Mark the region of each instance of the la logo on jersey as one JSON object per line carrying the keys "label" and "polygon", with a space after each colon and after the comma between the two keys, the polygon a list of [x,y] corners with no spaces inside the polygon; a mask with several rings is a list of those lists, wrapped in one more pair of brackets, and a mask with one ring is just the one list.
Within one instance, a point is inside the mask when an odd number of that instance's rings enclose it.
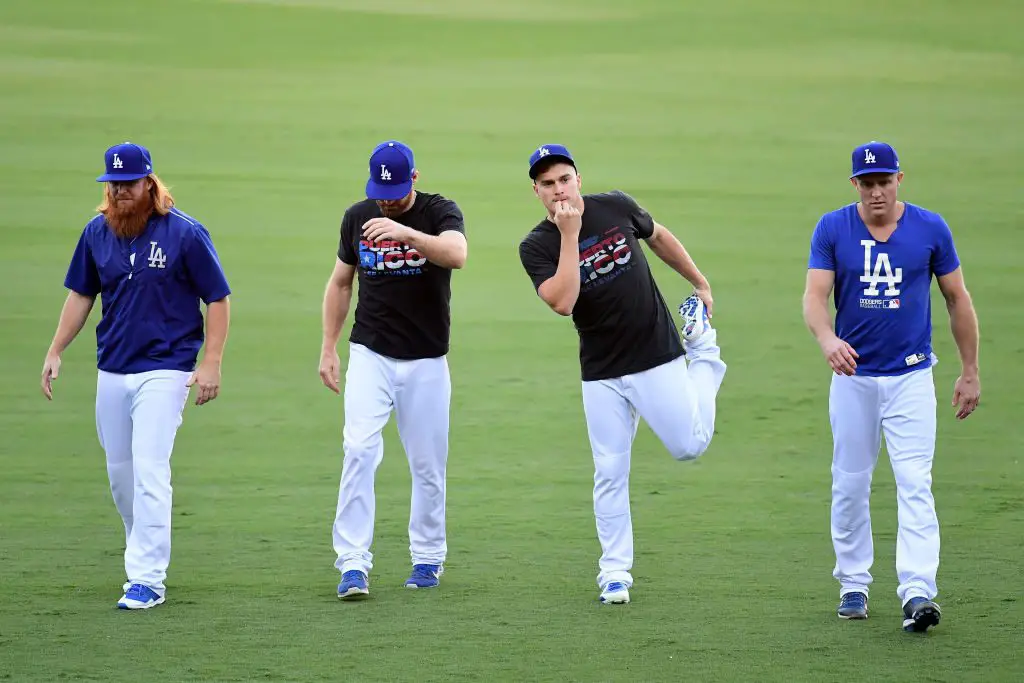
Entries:
{"label": "la logo on jersey", "polygon": [[[861,240],[860,244],[864,247],[864,272],[859,281],[867,285],[863,291],[864,298],[860,298],[860,307],[895,310],[900,308],[900,300],[893,297],[898,297],[901,291],[897,285],[901,284],[903,279],[903,270],[899,267],[893,269],[887,253],[879,252],[872,263],[872,249],[877,243],[873,240]],[[878,289],[881,284],[886,285],[884,290]]]}
{"label": "la logo on jersey", "polygon": [[148,264],[150,268],[155,268],[164,269],[166,262],[166,256],[155,240],[150,242],[151,247],[148,259]]}
{"label": "la logo on jersey", "polygon": [[123,169],[123,163],[116,152],[112,162],[112,167],[115,169]]}

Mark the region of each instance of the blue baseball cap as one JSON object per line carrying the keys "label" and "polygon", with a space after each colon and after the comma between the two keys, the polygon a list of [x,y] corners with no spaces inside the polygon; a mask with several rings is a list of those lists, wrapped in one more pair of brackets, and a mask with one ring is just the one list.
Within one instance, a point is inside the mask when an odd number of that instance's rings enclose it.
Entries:
{"label": "blue baseball cap", "polygon": [[558,144],[549,144],[538,147],[530,156],[530,165],[529,174],[531,179],[535,179],[539,172],[538,168],[542,163],[545,164],[554,160],[560,160],[568,163],[576,168],[574,160],[570,152],[565,146]]}
{"label": "blue baseball cap", "polygon": [[851,178],[866,174],[875,173],[891,174],[900,172],[898,156],[894,148],[885,142],[872,141],[857,147],[853,150],[851,158],[852,164]]}
{"label": "blue baseball cap", "polygon": [[374,148],[369,161],[369,178],[366,185],[366,197],[374,200],[391,201],[401,199],[410,193],[413,183],[412,177],[415,167],[413,151],[406,145],[393,139],[379,144]]}
{"label": "blue baseball cap", "polygon": [[97,178],[97,182],[120,181],[131,181],[143,178],[153,173],[151,154],[145,147],[129,142],[111,146],[105,153],[105,165],[106,173]]}

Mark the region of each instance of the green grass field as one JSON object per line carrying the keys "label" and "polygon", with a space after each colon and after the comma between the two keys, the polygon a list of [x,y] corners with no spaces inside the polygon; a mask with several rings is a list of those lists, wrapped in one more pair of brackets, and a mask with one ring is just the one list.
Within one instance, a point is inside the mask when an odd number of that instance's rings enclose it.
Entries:
{"label": "green grass field", "polygon": [[[135,681],[436,681],[1023,681],[1024,579],[1021,396],[1024,326],[1020,315],[1024,78],[1020,4],[1010,0],[904,0],[872,6],[799,0],[713,2],[578,0],[205,0],[0,3],[0,402],[0,679]],[[948,404],[959,365],[937,289],[934,313],[940,417],[934,488],[944,537],[939,583],[945,620],[924,638],[902,633],[895,589],[895,490],[884,453],[876,474],[873,504],[876,552],[871,620],[839,622],[828,529],[831,443],[827,417],[828,369],[800,319],[808,239],[819,214],[855,199],[846,178],[851,147],[870,138],[895,143],[906,171],[902,197],[942,212],[952,226],[982,326],[982,407],[960,424]],[[632,605],[619,609],[598,605],[591,462],[580,400],[575,331],[537,299],[518,261],[517,243],[542,215],[526,174],[529,151],[554,140],[571,146],[588,191],[623,188],[678,234],[713,282],[719,338],[730,369],[720,397],[718,433],[709,452],[696,463],[675,463],[645,426],[636,441],[631,482],[637,555]],[[66,354],[52,405],[38,391],[38,374],[64,295],[62,280],[77,237],[99,199],[103,149],[126,138],[149,146],[180,207],[209,226],[233,286],[233,321],[219,400],[187,410],[174,455],[174,545],[166,605],[145,613],[118,612],[123,538],[94,429],[95,316]],[[379,475],[373,597],[360,605],[338,603],[330,535],[341,463],[341,403],[317,377],[322,287],[332,267],[341,213],[361,195],[369,149],[390,136],[414,146],[422,187],[458,200],[467,218],[470,263],[454,276],[451,366],[454,388],[449,479],[449,560],[440,591],[406,592],[409,473],[392,422]],[[659,263],[655,274],[670,303],[686,296],[686,284]]]}

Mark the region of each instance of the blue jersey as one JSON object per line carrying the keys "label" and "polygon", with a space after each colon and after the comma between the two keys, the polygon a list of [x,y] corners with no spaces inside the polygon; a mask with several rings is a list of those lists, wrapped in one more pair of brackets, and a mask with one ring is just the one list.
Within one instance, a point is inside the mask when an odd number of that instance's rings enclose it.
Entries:
{"label": "blue jersey", "polygon": [[819,220],[811,240],[809,268],[835,272],[834,300],[836,308],[835,331],[838,337],[850,344],[858,354],[856,374],[866,376],[898,375],[933,365],[930,287],[932,276],[943,276],[957,269],[960,264],[949,227],[939,214],[906,203],[904,213],[888,241],[879,243],[873,240],[854,203],[827,214]]}
{"label": "blue jersey", "polygon": [[166,215],[153,214],[142,234],[133,239],[117,237],[100,214],[87,224],[79,240],[65,279],[65,287],[86,296],[101,295],[102,317],[96,329],[98,366],[100,370],[121,374],[131,374],[156,370],[193,370],[204,339],[203,317],[199,299],[208,304],[228,297],[230,290],[208,232],[198,221],[175,209]]}

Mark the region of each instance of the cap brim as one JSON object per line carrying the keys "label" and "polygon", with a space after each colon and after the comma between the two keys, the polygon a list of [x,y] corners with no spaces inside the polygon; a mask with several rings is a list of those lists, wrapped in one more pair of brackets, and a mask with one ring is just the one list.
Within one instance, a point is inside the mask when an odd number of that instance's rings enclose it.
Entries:
{"label": "cap brim", "polygon": [[876,174],[895,174],[900,172],[899,169],[885,168],[872,168],[870,169],[863,169],[851,175],[850,178],[858,177],[863,175]]}
{"label": "cap brim", "polygon": [[120,182],[136,180],[147,177],[150,173],[149,172],[140,174],[139,173],[131,174],[105,174],[96,178],[97,182],[103,182],[120,181]]}
{"label": "cap brim", "polygon": [[529,177],[534,180],[539,173],[539,169],[551,165],[556,162],[561,162],[569,164],[576,168],[575,163],[573,159],[564,155],[558,154],[551,154],[543,156],[539,159],[529,168]]}
{"label": "cap brim", "polygon": [[413,183],[412,180],[396,185],[386,185],[377,183],[372,179],[367,181],[366,190],[367,199],[385,201],[393,201],[401,199],[408,195],[412,188]]}

